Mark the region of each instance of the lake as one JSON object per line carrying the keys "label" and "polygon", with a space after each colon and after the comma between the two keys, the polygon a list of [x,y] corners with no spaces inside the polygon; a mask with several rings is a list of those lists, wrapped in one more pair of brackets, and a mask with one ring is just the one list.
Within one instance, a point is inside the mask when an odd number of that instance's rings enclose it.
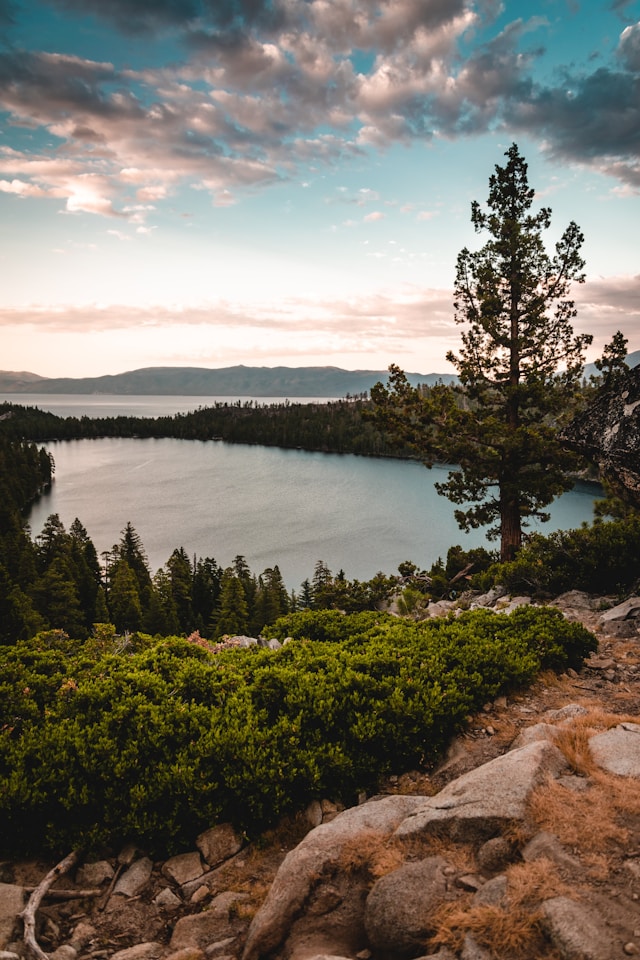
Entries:
{"label": "lake", "polygon": [[[427,568],[454,543],[467,548],[487,544],[483,531],[461,534],[453,517],[453,505],[434,491],[434,481],[445,479],[449,468],[435,467],[430,471],[414,462],[317,453],[247,445],[167,439],[105,439],[45,443],[57,463],[53,489],[33,507],[29,520],[35,537],[51,513],[58,513],[67,528],[77,516],[85,526],[100,554],[117,542],[127,522],[131,522],[142,539],[153,572],[164,564],[175,547],[183,546],[190,556],[214,557],[221,566],[229,565],[237,554],[244,555],[254,575],[277,563],[289,589],[297,589],[305,577],[312,577],[316,561],[323,560],[335,575],[341,568],[349,579],[368,580],[380,570],[391,575],[405,559]],[[94,412],[108,405],[128,414],[143,406],[161,415],[212,403],[212,398],[43,397],[35,405],[58,413],[63,405],[75,407],[75,415],[113,415]],[[600,489],[581,483],[551,506],[552,521],[534,528],[543,531],[572,528],[592,519],[593,503]],[[20,395],[19,403],[35,402],[33,395]]]}

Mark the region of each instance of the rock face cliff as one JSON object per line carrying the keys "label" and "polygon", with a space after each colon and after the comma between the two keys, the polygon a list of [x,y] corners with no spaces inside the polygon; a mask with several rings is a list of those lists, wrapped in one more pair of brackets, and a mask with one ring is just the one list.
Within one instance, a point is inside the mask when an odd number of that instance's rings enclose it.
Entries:
{"label": "rock face cliff", "polygon": [[640,364],[628,372],[615,386],[599,395],[591,405],[569,425],[561,437],[566,444],[597,463],[605,477],[617,492],[624,491],[633,502],[640,505]]}

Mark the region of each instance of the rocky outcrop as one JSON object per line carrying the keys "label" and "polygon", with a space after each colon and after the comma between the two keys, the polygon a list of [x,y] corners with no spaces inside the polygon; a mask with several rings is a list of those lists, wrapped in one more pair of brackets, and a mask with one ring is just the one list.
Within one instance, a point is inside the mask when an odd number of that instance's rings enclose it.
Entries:
{"label": "rocky outcrop", "polygon": [[[80,865],[75,874],[58,881],[64,895],[39,909],[38,942],[57,960],[404,960],[428,956],[439,960],[498,960],[506,956],[477,918],[504,918],[518,912],[523,870],[535,879],[525,907],[537,936],[543,938],[518,960],[553,951],[566,960],[614,960],[640,953],[640,829],[634,787],[627,786],[628,817],[615,824],[620,836],[600,859],[582,851],[580,842],[532,816],[532,803],[539,797],[569,811],[579,802],[581,813],[570,816],[583,830],[600,831],[604,808],[626,785],[640,779],[640,717],[636,705],[640,702],[640,600],[631,596],[621,604],[572,591],[554,601],[568,618],[581,620],[600,636],[600,647],[579,672],[569,671],[548,686],[499,697],[471,719],[438,769],[389,778],[383,795],[343,811],[326,799],[313,801],[296,821],[296,838],[277,840],[264,874],[260,866],[261,844],[248,844],[228,823],[212,827],[194,839],[194,850],[158,863],[132,845],[111,857]],[[21,960],[25,956],[19,917],[44,865],[0,864],[0,960]],[[501,591],[474,597],[469,602],[509,612],[512,600]],[[453,909],[460,925],[446,936],[442,933],[442,914]],[[593,711],[595,702],[620,715],[600,723]],[[585,743],[582,772],[574,748]],[[474,921],[464,928],[465,910]]]}
{"label": "rocky outcrop", "polygon": [[562,439],[568,447],[576,450],[598,464],[603,474],[615,490],[620,492],[624,490],[635,503],[640,504],[640,365],[628,372],[613,388],[602,393],[563,432]]}
{"label": "rocky outcrop", "polygon": [[[405,960],[416,957],[444,960],[498,960],[501,948],[478,924],[478,917],[509,916],[522,874],[516,871],[540,864],[527,904],[539,949],[553,949],[566,960],[611,960],[640,952],[640,871],[635,840],[623,852],[618,887],[612,874],[596,894],[583,883],[594,864],[547,829],[535,829],[528,801],[540,790],[555,789],[555,803],[569,807],[577,794],[596,789],[594,780],[572,774],[561,746],[570,740],[574,724],[589,731],[587,707],[572,703],[547,712],[528,728],[540,735],[453,779],[434,796],[396,794],[375,798],[341,812],[325,803],[328,819],[312,829],[284,858],[267,895],[253,918],[251,884],[241,840],[227,824],[198,836],[198,849],[159,864],[140,853],[121,875],[107,907],[103,894],[91,910],[86,899],[93,891],[73,891],[73,877],[64,881],[73,905],[57,914],[45,907],[39,935],[55,949],[54,960],[289,960]],[[640,778],[640,725],[624,719],[600,732],[591,731],[587,752],[603,777]],[[4,864],[0,886],[0,958],[18,960],[25,954],[18,938],[18,916],[29,892],[23,867]],[[101,860],[78,867],[74,883],[95,883],[105,892],[114,878],[114,861]],[[450,942],[428,946],[447,908],[455,908],[458,919],[468,910],[474,924],[453,933]],[[129,943],[105,949],[104,924],[115,921]],[[234,876],[246,879],[234,890]],[[555,886],[540,879],[556,876]],[[309,808],[309,823],[319,812]]]}

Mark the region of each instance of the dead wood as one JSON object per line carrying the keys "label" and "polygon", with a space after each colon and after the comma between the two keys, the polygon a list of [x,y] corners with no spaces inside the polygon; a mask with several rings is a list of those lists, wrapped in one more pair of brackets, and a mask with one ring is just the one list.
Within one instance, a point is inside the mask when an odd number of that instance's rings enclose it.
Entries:
{"label": "dead wood", "polygon": [[49,960],[49,955],[42,950],[37,941],[35,932],[36,920],[36,913],[43,898],[57,879],[67,873],[79,860],[80,852],[75,850],[66,857],[50,870],[34,890],[30,897],[26,906],[20,915],[24,925],[24,942],[29,952],[38,960]]}

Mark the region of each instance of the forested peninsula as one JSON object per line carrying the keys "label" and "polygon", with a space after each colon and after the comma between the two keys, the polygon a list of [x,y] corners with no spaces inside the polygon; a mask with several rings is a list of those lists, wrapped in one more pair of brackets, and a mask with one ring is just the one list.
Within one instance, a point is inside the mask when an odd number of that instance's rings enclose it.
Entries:
{"label": "forested peninsula", "polygon": [[217,402],[213,406],[201,407],[191,412],[153,418],[122,416],[102,418],[79,417],[61,417],[38,408],[5,403],[0,406],[3,435],[10,438],[37,441],[114,437],[123,438],[169,438],[254,444],[332,453],[348,453],[375,457],[391,456],[407,458],[416,456],[409,447],[392,443],[369,416],[373,404],[365,398],[352,398],[325,403],[292,403],[261,404],[255,401]]}

